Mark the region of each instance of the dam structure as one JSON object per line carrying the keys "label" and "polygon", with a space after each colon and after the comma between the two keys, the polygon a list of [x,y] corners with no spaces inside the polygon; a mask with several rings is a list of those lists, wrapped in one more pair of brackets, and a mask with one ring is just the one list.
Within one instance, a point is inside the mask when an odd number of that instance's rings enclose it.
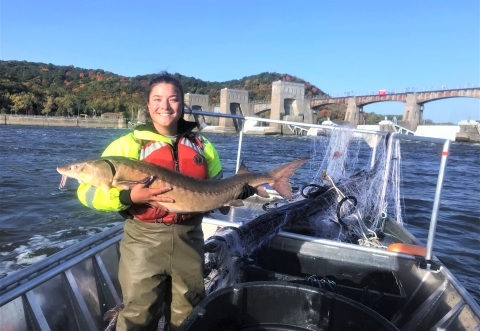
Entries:
{"label": "dam structure", "polygon": [[[260,134],[298,134],[293,126],[261,123],[261,118],[314,124],[316,120],[315,114],[324,106],[334,104],[346,105],[347,109],[343,124],[349,124],[356,128],[362,124],[364,107],[374,103],[391,101],[405,103],[403,119],[395,122],[385,121],[380,122],[377,130],[390,131],[406,134],[414,134],[418,131],[420,135],[434,134],[436,136],[442,136],[439,127],[427,127],[421,126],[426,103],[443,99],[460,97],[475,98],[480,98],[480,88],[476,87],[445,90],[438,90],[418,92],[390,93],[342,97],[305,98],[305,89],[303,83],[295,83],[283,81],[274,81],[272,85],[271,101],[248,101],[248,91],[226,88],[221,90],[220,105],[208,105],[207,95],[200,101],[199,95],[185,95],[186,104],[192,109],[227,114],[235,114],[252,117],[258,117],[259,121],[255,123],[246,123],[243,129],[245,133]],[[236,120],[224,118],[218,119],[206,117],[199,119],[206,131],[219,132],[233,132],[241,129]],[[444,137],[450,139],[460,132],[462,140],[480,141],[480,134],[476,125],[472,130],[471,125],[464,126],[461,122],[458,126],[444,127]]]}
{"label": "dam structure", "polygon": [[[249,91],[242,89],[225,88],[220,90],[220,104],[210,104],[208,95],[187,93],[184,95],[185,105],[193,110],[245,116],[258,118],[258,121],[250,120],[242,123],[236,119],[197,115],[185,114],[185,119],[199,122],[201,131],[219,133],[232,133],[242,131],[247,134],[276,134],[291,135],[307,133],[300,127],[262,122],[262,119],[279,120],[300,123],[316,124],[316,113],[327,105],[337,104],[346,106],[346,114],[343,122],[336,124],[349,124],[356,128],[363,123],[363,109],[370,104],[391,101],[405,103],[403,119],[395,122],[387,121],[380,122],[377,130],[388,131],[393,131],[406,134],[414,134],[450,138],[455,135],[463,141],[480,141],[480,125],[476,122],[462,122],[455,128],[451,126],[445,129],[445,133],[439,132],[440,128],[427,128],[421,125],[426,103],[443,99],[463,97],[472,98],[480,98],[480,88],[476,87],[418,92],[392,93],[338,97],[323,97],[305,98],[305,84],[285,81],[274,81],[272,85],[271,100],[263,101],[255,101],[249,100]],[[113,128],[129,128],[128,120],[124,118],[75,118],[36,116],[20,116],[0,114],[0,124],[22,125],[58,126]],[[140,109],[137,114],[137,122],[141,123],[145,121],[145,109]]]}
{"label": "dam structure", "polygon": [[[199,95],[185,94],[185,100],[186,106],[193,110],[201,110],[209,112],[218,112],[224,114],[240,115],[251,117],[257,117],[260,119],[255,123],[247,123],[243,129],[245,133],[258,134],[282,134],[291,135],[296,134],[295,129],[288,125],[281,125],[273,123],[267,125],[261,122],[262,118],[276,120],[280,120],[311,124],[315,122],[313,110],[310,107],[310,100],[305,98],[305,88],[304,83],[297,83],[282,81],[276,81],[272,83],[272,90],[271,101],[249,101],[247,90],[225,88],[220,91],[220,105],[209,105],[205,103],[205,99],[201,99]],[[210,116],[189,115],[185,115],[185,119],[190,120],[194,117],[198,119],[204,131],[221,132],[237,132],[242,129],[241,124],[237,120],[229,118],[215,118]]]}

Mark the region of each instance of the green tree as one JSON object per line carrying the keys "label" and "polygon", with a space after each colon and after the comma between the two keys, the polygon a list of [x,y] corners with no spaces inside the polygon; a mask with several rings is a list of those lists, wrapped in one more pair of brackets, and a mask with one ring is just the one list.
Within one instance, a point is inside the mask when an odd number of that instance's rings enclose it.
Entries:
{"label": "green tree", "polygon": [[74,110],[76,105],[76,99],[74,95],[70,94],[66,94],[65,96],[56,97],[55,100],[56,105],[57,103],[57,116],[62,116],[70,114],[68,113],[74,114]]}
{"label": "green tree", "polygon": [[365,119],[365,124],[370,125],[375,125],[377,124],[384,119],[385,116],[380,114],[376,114],[375,112],[370,112],[372,113],[368,113]]}

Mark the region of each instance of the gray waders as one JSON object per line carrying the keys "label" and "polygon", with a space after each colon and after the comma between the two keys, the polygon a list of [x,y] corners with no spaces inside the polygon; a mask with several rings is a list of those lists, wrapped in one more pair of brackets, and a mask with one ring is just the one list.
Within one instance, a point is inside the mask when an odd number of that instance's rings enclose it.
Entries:
{"label": "gray waders", "polygon": [[166,302],[165,316],[170,323],[170,331],[175,331],[198,303],[205,295],[203,274],[204,264],[204,254],[203,250],[204,240],[201,225],[203,215],[178,223],[169,225],[161,223],[148,223],[137,220],[126,220],[124,227],[124,234],[120,244],[119,280],[121,285],[125,307],[118,316],[117,331],[148,330],[157,330],[158,320],[161,316],[161,308],[162,302]]}

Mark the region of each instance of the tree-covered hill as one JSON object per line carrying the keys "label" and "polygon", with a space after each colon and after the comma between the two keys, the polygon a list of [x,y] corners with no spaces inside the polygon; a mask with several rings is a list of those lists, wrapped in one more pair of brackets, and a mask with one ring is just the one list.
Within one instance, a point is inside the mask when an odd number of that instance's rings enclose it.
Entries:
{"label": "tree-covered hill", "polygon": [[[51,64],[29,62],[25,61],[0,61],[0,113],[11,113],[39,115],[44,114],[60,116],[71,114],[83,113],[92,114],[94,108],[98,112],[123,112],[125,117],[130,117],[132,112],[145,105],[145,91],[149,80],[155,74],[126,77],[110,72],[99,69],[86,69],[72,66],[59,66]],[[209,82],[175,73],[174,75],[182,84],[186,93],[192,93],[209,95],[211,104],[220,103],[220,90],[227,87],[231,88],[248,90],[250,100],[270,100],[272,82],[280,80],[305,83],[305,92],[308,97],[324,95],[323,91],[317,87],[297,77],[291,75],[265,72],[257,75],[249,76],[236,80],[221,82]]]}

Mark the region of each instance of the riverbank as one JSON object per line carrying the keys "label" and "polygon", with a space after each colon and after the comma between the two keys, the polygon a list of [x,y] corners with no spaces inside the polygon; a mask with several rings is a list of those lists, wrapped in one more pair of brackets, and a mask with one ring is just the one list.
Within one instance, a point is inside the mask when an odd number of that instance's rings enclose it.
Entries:
{"label": "riverbank", "polygon": [[82,118],[72,117],[68,118],[64,117],[34,116],[22,116],[2,114],[0,117],[0,125],[16,125],[39,126],[73,127],[102,128],[112,128],[110,129],[124,128],[128,128],[128,122],[126,118],[117,119],[91,118]]}
{"label": "riverbank", "polygon": [[[127,118],[113,119],[109,119],[97,117],[93,118],[72,117],[68,118],[62,117],[36,116],[14,115],[0,114],[0,125],[48,126],[57,127],[74,127],[97,128],[124,129],[129,127]],[[434,125],[418,126],[415,135],[448,139],[452,141],[475,142],[480,142],[480,124],[475,121],[461,121],[458,126]],[[265,135],[280,134],[277,128],[251,126],[243,133],[257,135]],[[236,133],[235,127],[204,126],[201,132],[210,133]],[[359,125],[357,129],[362,129],[378,131],[381,127],[378,125]],[[281,134],[286,135],[294,135],[293,131],[285,129]]]}

